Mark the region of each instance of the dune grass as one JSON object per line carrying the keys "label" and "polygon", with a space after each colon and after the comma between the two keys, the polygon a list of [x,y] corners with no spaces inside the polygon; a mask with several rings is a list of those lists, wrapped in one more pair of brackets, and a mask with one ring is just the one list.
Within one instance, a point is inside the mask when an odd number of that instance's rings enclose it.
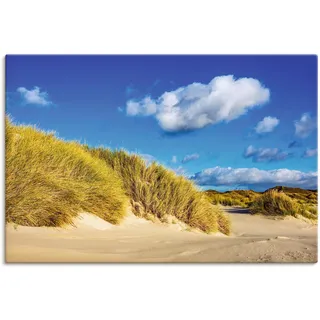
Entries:
{"label": "dune grass", "polygon": [[226,206],[231,206],[248,207],[259,195],[259,194],[251,190],[234,190],[221,193],[214,190],[206,190],[205,193],[211,203],[216,205],[219,204]]}
{"label": "dune grass", "polygon": [[168,217],[173,216],[192,227],[208,233],[219,231],[226,234],[230,234],[230,221],[220,209],[210,204],[204,194],[198,191],[192,182],[155,163],[147,166],[143,159],[136,155],[130,155],[124,151],[113,151],[102,148],[91,149],[79,143],[60,140],[52,133],[48,133],[31,126],[14,126],[7,117],[6,122],[6,221],[25,226],[50,226],[54,227],[72,224],[73,219],[81,212],[89,212],[96,215],[109,222],[116,224],[120,223],[130,202],[133,212],[138,216],[151,219],[158,219],[163,222],[168,221]]}
{"label": "dune grass", "polygon": [[198,191],[193,183],[185,178],[177,175],[173,172],[156,163],[147,166],[143,159],[135,154],[131,155],[122,150],[118,151],[113,151],[102,148],[94,148],[90,149],[86,147],[94,156],[105,161],[106,165],[112,167],[122,178],[127,196],[130,198],[132,209],[135,215],[146,218],[150,217],[156,217],[162,221],[166,221],[168,216],[174,216],[191,227],[196,228],[208,233],[220,231],[226,234],[230,234],[230,221],[219,208],[211,205],[203,193]]}
{"label": "dune grass", "polygon": [[318,203],[318,195],[317,190],[307,190],[299,188],[292,188],[281,186],[277,186],[271,189],[281,191],[283,192],[291,198],[295,200],[300,204],[305,205],[310,205],[310,206],[319,204]]}
{"label": "dune grass", "polygon": [[216,205],[220,204],[224,206],[235,206],[249,208],[257,198],[266,193],[273,191],[280,192],[296,202],[301,205],[300,207],[307,211],[315,212],[318,203],[317,194],[318,196],[317,190],[307,190],[299,188],[286,187],[282,186],[277,186],[267,190],[263,192],[259,192],[251,190],[235,190],[223,192],[219,192],[215,190],[206,190],[205,193],[211,203]]}
{"label": "dune grass", "polygon": [[28,126],[14,126],[7,117],[6,122],[6,222],[12,222],[20,225],[31,226],[61,226],[72,223],[73,218],[80,212],[89,212],[96,215],[109,222],[116,224],[120,222],[125,215],[128,201],[124,191],[120,177],[102,161],[91,156],[79,143],[62,141],[56,138],[53,133],[42,132],[34,127]]}
{"label": "dune grass", "polygon": [[297,218],[302,217],[313,220],[317,220],[317,209],[313,206],[300,204],[299,202],[291,198],[282,191],[270,190],[257,197],[250,206],[250,212],[253,214],[261,214],[271,216],[292,216]]}

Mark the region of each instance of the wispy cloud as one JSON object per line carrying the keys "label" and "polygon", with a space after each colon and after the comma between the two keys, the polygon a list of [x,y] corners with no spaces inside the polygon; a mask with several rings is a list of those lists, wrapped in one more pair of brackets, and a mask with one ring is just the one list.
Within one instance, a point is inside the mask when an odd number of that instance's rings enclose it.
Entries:
{"label": "wispy cloud", "polygon": [[309,113],[303,113],[300,120],[296,120],[294,123],[295,127],[295,135],[301,138],[305,138],[309,136],[316,128],[317,126],[316,119],[312,118]]}
{"label": "wispy cloud", "polygon": [[217,166],[213,168],[209,168],[197,173],[190,177],[193,180],[198,184],[204,186],[231,186],[238,185],[244,187],[252,188],[258,190],[262,190],[279,185],[313,189],[317,188],[317,172],[303,172],[295,170],[284,169],[270,170],[260,170],[256,168],[225,168]]}
{"label": "wispy cloud", "polygon": [[318,152],[318,150],[316,149],[308,149],[303,153],[302,157],[305,158],[307,158],[317,156]]}
{"label": "wispy cloud", "polygon": [[267,116],[269,117],[265,117],[262,121],[258,122],[257,126],[255,128],[256,133],[261,134],[265,133],[269,133],[271,132],[279,125],[280,121],[280,120],[275,117],[273,117]]}
{"label": "wispy cloud", "polygon": [[245,157],[243,158],[251,158],[255,162],[268,162],[279,161],[287,159],[290,155],[288,152],[282,151],[280,149],[276,148],[260,148],[256,149],[251,144],[244,152],[243,156]]}
{"label": "wispy cloud", "polygon": [[194,154],[186,155],[181,161],[181,163],[187,163],[191,161],[197,160],[200,157],[199,154],[195,153]]}
{"label": "wispy cloud", "polygon": [[154,116],[163,130],[169,132],[175,132],[199,129],[207,126],[222,122],[228,122],[238,118],[249,110],[259,105],[266,103],[269,99],[270,93],[269,89],[265,88],[257,79],[249,78],[241,78],[236,80],[232,75],[214,77],[208,84],[194,83],[169,92],[164,92],[158,99],[153,99],[149,96],[137,101],[130,99],[127,103],[127,115],[132,116]]}
{"label": "wispy cloud", "polygon": [[171,162],[175,164],[176,162],[177,164],[177,156],[173,156],[171,160]]}
{"label": "wispy cloud", "polygon": [[35,86],[33,89],[29,90],[24,87],[21,87],[17,88],[17,92],[20,94],[24,104],[29,104],[43,106],[48,106],[54,104],[49,100],[48,93],[44,91],[41,91],[40,87]]}

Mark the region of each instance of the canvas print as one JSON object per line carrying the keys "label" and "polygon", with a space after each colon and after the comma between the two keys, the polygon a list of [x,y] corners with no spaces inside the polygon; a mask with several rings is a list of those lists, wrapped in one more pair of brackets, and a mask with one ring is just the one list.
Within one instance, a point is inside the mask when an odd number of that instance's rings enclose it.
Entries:
{"label": "canvas print", "polygon": [[313,55],[7,55],[6,60],[5,161],[5,204],[6,262],[138,263],[218,263],[317,262],[317,223],[318,219],[317,164],[317,57]]}

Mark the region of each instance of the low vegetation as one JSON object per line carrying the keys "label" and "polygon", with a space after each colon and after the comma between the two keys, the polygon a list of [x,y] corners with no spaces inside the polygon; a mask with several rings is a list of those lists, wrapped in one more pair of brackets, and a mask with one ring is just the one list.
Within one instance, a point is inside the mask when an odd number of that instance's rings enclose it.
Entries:
{"label": "low vegetation", "polygon": [[237,190],[222,192],[224,193],[213,190],[207,190],[204,192],[211,203],[216,205],[219,204],[225,206],[235,206],[249,208],[252,213],[258,213],[266,215],[270,215],[285,216],[290,215],[296,217],[302,217],[313,220],[317,220],[318,213],[317,206],[318,202],[317,197],[317,190],[307,190],[299,188],[294,188],[279,186],[269,189],[264,192],[256,192],[252,190]]}
{"label": "low vegetation", "polygon": [[317,197],[318,195],[317,190],[309,190],[298,188],[291,188],[282,186],[278,186],[268,190],[267,191],[271,190],[275,190],[280,191],[284,193],[291,198],[295,200],[300,204],[307,205],[317,205],[318,203]]}
{"label": "low vegetation", "polygon": [[92,155],[105,161],[106,165],[112,167],[122,178],[126,193],[130,199],[133,212],[138,216],[147,218],[154,216],[162,221],[166,221],[168,216],[174,216],[191,227],[199,229],[209,233],[219,231],[229,235],[230,229],[230,221],[219,208],[212,205],[203,193],[198,191],[192,182],[180,176],[158,164],[154,163],[147,166],[144,160],[140,157],[136,155],[130,155],[124,151],[113,151],[102,148],[91,148],[85,148],[90,151]]}
{"label": "low vegetation", "polygon": [[261,214],[271,216],[292,216],[297,218],[302,217],[313,220],[317,220],[317,208],[311,205],[301,204],[296,200],[292,198],[282,191],[274,190],[270,190],[264,193],[255,199],[251,204],[249,208],[252,214]]}
{"label": "low vegetation", "polygon": [[115,224],[120,223],[130,202],[133,212],[138,216],[151,219],[155,218],[165,222],[169,216],[173,216],[192,227],[208,233],[219,231],[229,235],[230,229],[230,221],[218,207],[212,205],[204,194],[196,189],[192,182],[155,163],[148,166],[141,157],[129,154],[123,151],[113,151],[102,148],[95,148],[91,149],[76,142],[68,142],[57,139],[53,133],[47,133],[30,126],[15,126],[6,118],[6,222],[29,226],[61,226],[65,224],[72,224],[73,218],[81,212],[89,212],[95,214],[105,220]]}
{"label": "low vegetation", "polygon": [[293,188],[281,186],[277,186],[262,192],[258,192],[251,190],[235,190],[223,192],[219,192],[215,190],[206,190],[205,193],[209,199],[213,204],[219,204],[227,206],[232,206],[249,207],[255,199],[263,194],[273,190],[280,191],[285,194],[289,197],[297,202],[302,205],[313,206],[317,206],[318,202],[317,197],[318,195],[317,190],[307,190],[299,188]]}
{"label": "low vegetation", "polygon": [[6,118],[6,221],[27,226],[59,226],[72,223],[74,217],[81,211],[90,212],[114,224],[119,223],[125,215],[128,200],[125,195],[121,180],[111,168],[105,166],[104,162],[91,156],[88,152],[84,151],[80,144],[73,142],[66,142],[59,140],[51,133],[42,132],[34,127],[28,126],[15,126]]}
{"label": "low vegetation", "polygon": [[223,193],[218,192],[214,190],[206,190],[205,193],[211,203],[216,205],[219,204],[226,206],[231,206],[248,207],[259,195],[260,194],[251,190],[237,190],[227,191]]}

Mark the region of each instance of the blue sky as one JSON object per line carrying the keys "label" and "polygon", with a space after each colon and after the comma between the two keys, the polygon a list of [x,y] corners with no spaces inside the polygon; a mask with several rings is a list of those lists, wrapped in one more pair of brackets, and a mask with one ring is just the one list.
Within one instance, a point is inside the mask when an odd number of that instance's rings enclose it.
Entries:
{"label": "blue sky", "polygon": [[261,190],[278,184],[308,188],[316,188],[317,172],[317,56],[311,56],[104,56],[10,56],[6,56],[6,111],[16,122],[36,125],[45,130],[55,130],[61,138],[70,140],[76,139],[94,146],[103,145],[112,148],[122,148],[142,154],[148,159],[153,159],[189,177],[202,187],[223,190],[237,188],[249,188]]}

